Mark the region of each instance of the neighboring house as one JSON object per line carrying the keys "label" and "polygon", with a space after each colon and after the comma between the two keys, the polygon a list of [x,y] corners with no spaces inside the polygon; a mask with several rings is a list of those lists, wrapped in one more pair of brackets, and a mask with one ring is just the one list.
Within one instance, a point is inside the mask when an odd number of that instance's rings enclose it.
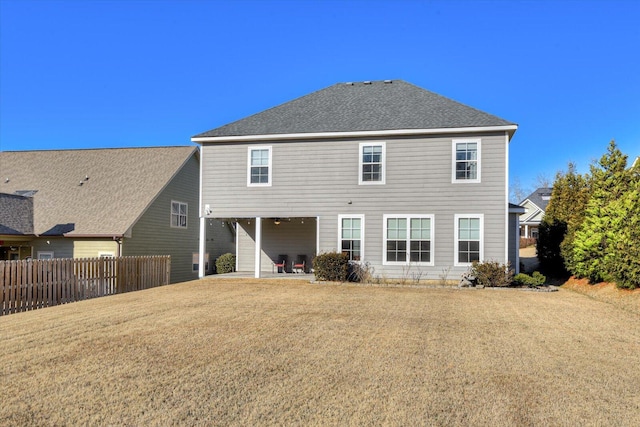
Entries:
{"label": "neighboring house", "polygon": [[539,227],[548,204],[551,198],[552,188],[544,187],[537,189],[526,198],[519,204],[526,210],[520,217],[520,236],[526,238],[536,238],[537,240]]}
{"label": "neighboring house", "polygon": [[306,271],[316,254],[333,251],[344,252],[355,262],[368,262],[378,276],[399,277],[422,273],[422,278],[436,279],[448,268],[452,279],[468,268],[473,260],[493,260],[518,266],[516,246],[510,247],[509,231],[517,232],[517,210],[511,213],[508,201],[508,145],[518,125],[399,80],[337,84],[224,126],[193,136],[192,141],[202,145],[202,224],[209,218],[237,222],[237,268],[260,277],[261,272],[272,272],[273,262],[286,256],[289,265],[301,255],[306,256]]}
{"label": "neighboring house", "polygon": [[[199,150],[192,146],[174,147],[0,152],[0,259],[51,258],[81,258],[115,256],[171,255],[171,283],[198,278],[199,262],[198,256]],[[206,248],[210,261],[225,251],[233,251],[234,245],[233,230],[212,220],[208,227],[209,238]],[[209,262],[206,271],[211,272],[214,262]]]}
{"label": "neighboring house", "polygon": [[31,251],[26,247],[21,244],[25,236],[29,236],[33,235],[33,202],[32,197],[25,196],[17,194],[8,194],[0,193],[0,260],[16,260],[23,259],[31,255]]}

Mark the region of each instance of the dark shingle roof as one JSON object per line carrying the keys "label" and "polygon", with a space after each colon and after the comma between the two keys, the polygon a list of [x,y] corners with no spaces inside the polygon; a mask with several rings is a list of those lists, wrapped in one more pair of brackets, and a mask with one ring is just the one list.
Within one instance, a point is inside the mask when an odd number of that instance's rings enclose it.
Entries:
{"label": "dark shingle roof", "polygon": [[534,203],[537,206],[544,211],[549,203],[552,191],[553,188],[543,187],[537,189],[527,197],[520,204],[524,203],[527,199]]}
{"label": "dark shingle roof", "polygon": [[33,234],[34,230],[33,222],[34,218],[33,211],[33,202],[32,198],[19,195],[0,193],[0,234],[9,235],[24,235]]}
{"label": "dark shingle roof", "polygon": [[401,80],[355,83],[339,83],[226,125],[194,136],[194,138],[260,135],[395,130],[414,129],[433,129],[478,127],[511,126],[516,124],[444,97]]}

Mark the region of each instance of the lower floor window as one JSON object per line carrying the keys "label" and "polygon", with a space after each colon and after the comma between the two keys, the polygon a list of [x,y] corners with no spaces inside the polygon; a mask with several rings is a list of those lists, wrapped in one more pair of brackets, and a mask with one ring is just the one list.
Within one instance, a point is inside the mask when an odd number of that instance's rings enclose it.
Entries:
{"label": "lower floor window", "polygon": [[50,251],[38,251],[37,255],[38,259],[42,260],[46,260],[53,259],[54,257],[54,252]]}
{"label": "lower floor window", "polygon": [[339,216],[340,236],[340,241],[341,253],[348,255],[349,260],[358,261],[362,259],[362,231],[364,218],[361,216],[348,217],[344,216]]}
{"label": "lower floor window", "polygon": [[[192,253],[192,271],[197,272],[199,271],[199,253],[195,252],[197,253]],[[209,253],[205,253],[205,272],[209,272]]]}
{"label": "lower floor window", "polygon": [[421,263],[432,263],[432,240],[434,220],[432,215],[410,216],[385,215],[385,262],[392,263],[406,263],[410,262]]}
{"label": "lower floor window", "polygon": [[482,257],[482,221],[483,219],[481,215],[476,216],[456,215],[456,245],[457,249],[456,260],[456,264],[468,264],[477,261],[481,261]]}

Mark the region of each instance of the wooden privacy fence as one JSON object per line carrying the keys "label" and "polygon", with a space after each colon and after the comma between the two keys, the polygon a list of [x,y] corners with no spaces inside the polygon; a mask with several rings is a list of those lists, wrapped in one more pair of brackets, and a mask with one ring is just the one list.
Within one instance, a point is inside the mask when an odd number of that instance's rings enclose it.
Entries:
{"label": "wooden privacy fence", "polygon": [[0,261],[0,315],[31,310],[93,298],[155,287],[170,284],[170,256],[141,256],[134,257],[34,260]]}

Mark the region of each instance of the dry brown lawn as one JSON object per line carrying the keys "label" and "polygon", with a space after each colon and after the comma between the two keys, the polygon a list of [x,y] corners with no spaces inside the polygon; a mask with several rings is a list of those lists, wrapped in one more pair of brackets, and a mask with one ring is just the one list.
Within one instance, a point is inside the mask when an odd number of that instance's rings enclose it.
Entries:
{"label": "dry brown lawn", "polygon": [[640,426],[640,315],[568,290],[551,293],[539,293],[510,290],[475,290],[384,288],[343,285],[315,285],[297,281],[272,281],[208,279],[0,317],[0,367],[0,425],[367,425],[604,426]]}

